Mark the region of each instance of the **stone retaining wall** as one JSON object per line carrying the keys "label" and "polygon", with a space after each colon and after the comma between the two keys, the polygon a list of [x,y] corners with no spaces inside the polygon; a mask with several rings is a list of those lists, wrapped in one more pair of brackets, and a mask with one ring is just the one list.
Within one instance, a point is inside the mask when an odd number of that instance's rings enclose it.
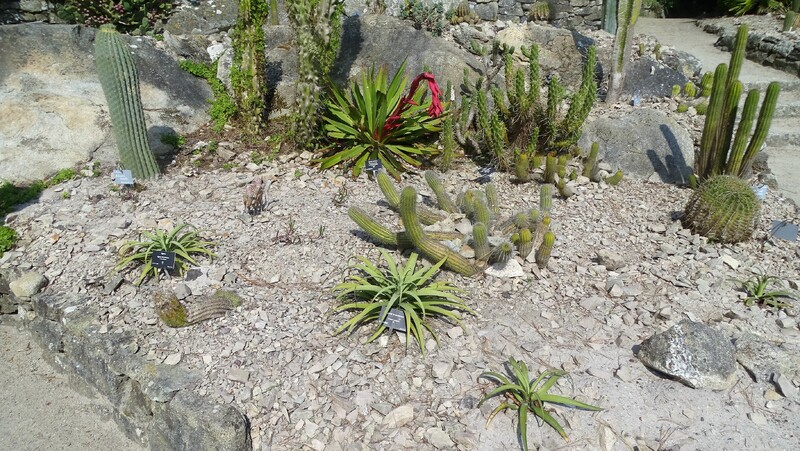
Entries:
{"label": "stone retaining wall", "polygon": [[[746,52],[746,57],[751,60],[767,66],[773,67],[796,76],[800,76],[800,40],[795,33],[760,32],[751,30],[749,34]],[[708,22],[703,24],[703,30],[721,36],[717,44],[723,48],[730,51],[734,44],[737,27],[718,23]]]}
{"label": "stone retaining wall", "polygon": [[211,402],[192,392],[190,388],[202,377],[202,373],[174,366],[149,362],[137,353],[139,348],[130,335],[119,333],[102,333],[95,321],[99,313],[82,298],[65,295],[42,295],[33,297],[32,304],[34,318],[25,322],[34,338],[52,357],[52,363],[68,374],[72,386],[91,395],[99,394],[109,400],[114,407],[113,418],[129,438],[155,450],[213,450],[248,451],[252,450],[248,419],[234,407]]}

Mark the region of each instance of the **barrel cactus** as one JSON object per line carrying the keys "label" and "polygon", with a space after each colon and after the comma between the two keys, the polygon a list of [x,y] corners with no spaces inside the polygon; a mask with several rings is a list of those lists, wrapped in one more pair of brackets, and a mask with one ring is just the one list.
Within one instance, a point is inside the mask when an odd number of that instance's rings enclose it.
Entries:
{"label": "barrel cactus", "polygon": [[755,194],[747,182],[735,176],[725,175],[719,175],[707,179],[692,195],[684,210],[684,225],[694,232],[707,237],[714,241],[729,243],[744,241],[750,238],[755,228],[760,213],[760,204]]}
{"label": "barrel cactus", "polygon": [[160,172],[148,142],[147,131],[140,94],[138,74],[130,49],[113,25],[108,24],[100,27],[96,34],[94,48],[97,73],[109,107],[113,130],[123,169],[130,169],[136,178],[148,179],[156,177]]}

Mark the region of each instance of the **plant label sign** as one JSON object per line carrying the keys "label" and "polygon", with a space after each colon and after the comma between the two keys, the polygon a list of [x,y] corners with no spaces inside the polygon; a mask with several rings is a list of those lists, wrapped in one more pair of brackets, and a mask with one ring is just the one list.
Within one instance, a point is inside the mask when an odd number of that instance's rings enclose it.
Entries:
{"label": "plant label sign", "polygon": [[160,251],[153,251],[151,255],[151,260],[153,268],[158,268],[162,269],[169,270],[175,269],[175,263],[176,255],[174,252]]}
{"label": "plant label sign", "polygon": [[772,235],[778,238],[789,241],[796,241],[798,234],[798,225],[784,221],[773,221],[771,231]]}
{"label": "plant label sign", "polygon": [[131,170],[114,170],[112,173],[112,178],[114,182],[119,185],[130,185],[130,186],[134,185],[134,179]]}
{"label": "plant label sign", "polygon": [[[391,330],[396,330],[402,332],[406,332],[407,330],[406,326],[405,315],[403,311],[399,309],[392,308],[386,315],[382,324]],[[380,314],[381,316],[384,314],[386,307],[382,307]]]}
{"label": "plant label sign", "polygon": [[370,159],[372,160],[367,160],[365,163],[365,169],[366,171],[374,173],[382,169],[382,164],[380,160],[376,159]]}

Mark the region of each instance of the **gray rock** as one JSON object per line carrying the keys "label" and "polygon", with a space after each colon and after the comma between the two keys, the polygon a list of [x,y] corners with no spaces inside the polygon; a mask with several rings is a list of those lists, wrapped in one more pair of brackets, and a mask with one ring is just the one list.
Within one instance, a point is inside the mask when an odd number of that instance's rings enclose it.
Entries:
{"label": "gray rock", "polygon": [[184,283],[178,283],[174,288],[174,294],[179,300],[183,300],[191,296],[192,292],[188,285]]}
{"label": "gray rock", "polygon": [[434,448],[439,449],[449,449],[453,447],[454,443],[450,437],[446,432],[436,426],[425,431],[425,438]]}
{"label": "gray rock", "polygon": [[[0,26],[0,78],[7,89],[0,91],[0,108],[3,125],[0,129],[0,159],[4,162],[0,167],[0,179],[16,182],[29,182],[47,177],[64,168],[71,167],[90,158],[113,165],[119,160],[111,130],[107,104],[93,64],[94,29],[75,26],[32,24]],[[177,62],[153,46],[150,39],[122,36],[131,46],[139,73],[142,99],[151,147],[158,154],[173,152],[172,148],[159,142],[161,135],[169,133],[189,134],[208,121],[207,108],[211,92],[206,83],[179,68]]]}
{"label": "gray rock", "polygon": [[238,13],[238,2],[234,1],[210,2],[202,1],[204,2],[197,2],[197,6],[193,7],[180,9],[171,15],[164,30],[175,35],[207,35],[222,31],[226,31],[234,26]]}
{"label": "gray rock", "polygon": [[689,79],[683,74],[659,61],[653,60],[648,57],[643,57],[630,64],[626,71],[622,92],[624,97],[630,97],[637,95],[644,99],[649,98],[653,98],[670,97],[673,85],[684,86]]}
{"label": "gray rock", "polygon": [[684,320],[666,331],[652,336],[642,343],[637,355],[641,362],[650,368],[672,377],[692,388],[706,388],[714,390],[724,390],[731,387],[735,381],[736,361],[734,357],[734,348],[728,338],[721,333],[701,323]]}
{"label": "gray rock", "polygon": [[28,298],[38,293],[41,289],[47,285],[48,281],[44,275],[34,271],[28,271],[9,283],[9,290],[16,296],[22,298]]}
{"label": "gray rock", "polygon": [[622,256],[607,249],[602,249],[597,252],[597,256],[601,264],[606,267],[606,269],[610,271],[614,271],[621,268],[625,266],[627,262]]}
{"label": "gray rock", "polygon": [[790,379],[800,377],[800,344],[787,342],[779,344],[773,343],[760,336],[749,333],[745,333],[735,337],[734,341],[737,360],[757,382],[770,382],[778,374],[786,376]]}
{"label": "gray rock", "polygon": [[703,66],[699,59],[690,53],[672,48],[664,48],[661,53],[662,56],[661,61],[674,70],[689,78],[692,78],[699,75],[702,71]]}
{"label": "gray rock", "polygon": [[682,185],[688,183],[688,178],[691,173],[694,160],[694,143],[690,134],[676,122],[660,111],[640,108],[620,118],[598,118],[586,123],[578,145],[587,150],[595,140],[600,144],[600,153],[602,160],[622,170],[627,175],[648,179],[655,173],[661,181]]}
{"label": "gray rock", "polygon": [[396,408],[383,418],[383,424],[391,428],[399,428],[407,424],[413,420],[414,414],[413,406],[409,404],[405,404]]}
{"label": "gray rock", "polygon": [[774,383],[782,395],[790,399],[797,399],[798,393],[798,389],[792,382],[788,377],[782,374],[777,374],[774,378]]}

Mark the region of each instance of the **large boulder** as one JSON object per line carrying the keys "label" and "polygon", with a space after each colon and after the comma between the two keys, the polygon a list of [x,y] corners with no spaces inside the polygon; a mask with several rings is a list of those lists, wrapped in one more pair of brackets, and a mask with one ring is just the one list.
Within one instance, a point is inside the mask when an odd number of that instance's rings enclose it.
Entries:
{"label": "large boulder", "polygon": [[646,366],[676,379],[692,388],[707,388],[713,390],[726,390],[735,383],[736,360],[733,344],[725,335],[701,323],[684,320],[663,332],[652,336],[644,341],[638,350],[637,357]]}
{"label": "large boulder", "polygon": [[590,148],[592,142],[598,142],[600,147],[600,158],[614,167],[622,169],[625,174],[641,178],[682,185],[687,185],[694,160],[694,142],[689,132],[672,119],[660,111],[644,108],[637,108],[620,118],[602,117],[588,121],[584,126],[582,135],[579,141],[579,146],[584,149]]}
{"label": "large boulder", "polygon": [[[27,182],[44,178],[66,167],[71,167],[90,158],[113,165],[118,159],[105,97],[95,71],[93,52],[94,29],[70,25],[32,24],[0,26],[0,82],[4,88],[0,92],[0,173],[0,181]],[[135,57],[140,79],[141,95],[152,148],[159,155],[172,150],[160,142],[161,135],[172,133],[189,134],[209,120],[206,110],[212,94],[206,83],[181,70],[176,62],[154,46],[152,39],[125,36]]]}
{"label": "large boulder", "polygon": [[648,57],[642,57],[630,64],[626,69],[622,92],[623,98],[631,98],[635,96],[645,99],[650,98],[661,98],[671,96],[672,88],[675,85],[683,87],[689,79],[686,75],[659,61],[654,60]]}

